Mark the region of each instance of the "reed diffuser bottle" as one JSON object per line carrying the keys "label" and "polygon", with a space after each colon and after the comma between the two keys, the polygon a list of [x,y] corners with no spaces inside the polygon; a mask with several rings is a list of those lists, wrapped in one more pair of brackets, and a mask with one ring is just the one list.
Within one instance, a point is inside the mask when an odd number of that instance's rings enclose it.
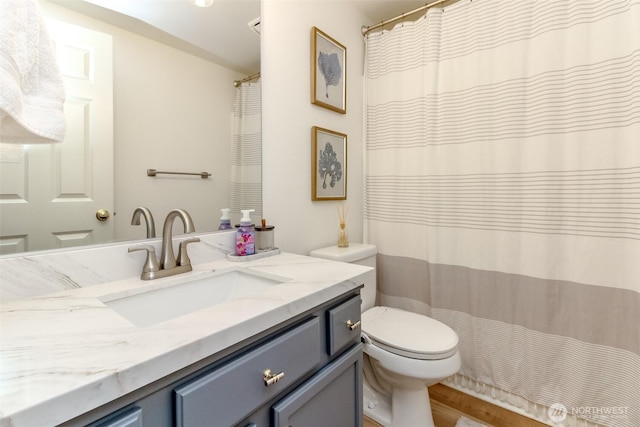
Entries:
{"label": "reed diffuser bottle", "polygon": [[336,206],[338,212],[339,220],[339,226],[337,243],[338,247],[342,247],[344,248],[349,247],[349,243],[348,232],[346,228],[346,220],[348,212],[348,208],[343,205],[341,210],[337,204]]}

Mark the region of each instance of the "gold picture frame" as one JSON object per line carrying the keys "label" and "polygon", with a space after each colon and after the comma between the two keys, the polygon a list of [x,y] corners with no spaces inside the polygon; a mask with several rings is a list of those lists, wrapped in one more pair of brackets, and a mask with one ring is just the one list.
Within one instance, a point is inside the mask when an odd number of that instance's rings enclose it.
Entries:
{"label": "gold picture frame", "polygon": [[346,114],[346,88],[347,48],[316,27],[312,27],[311,50],[311,103],[331,110],[342,114]]}
{"label": "gold picture frame", "polygon": [[347,196],[347,135],[345,134],[315,126],[312,126],[312,201],[331,200],[346,200]]}

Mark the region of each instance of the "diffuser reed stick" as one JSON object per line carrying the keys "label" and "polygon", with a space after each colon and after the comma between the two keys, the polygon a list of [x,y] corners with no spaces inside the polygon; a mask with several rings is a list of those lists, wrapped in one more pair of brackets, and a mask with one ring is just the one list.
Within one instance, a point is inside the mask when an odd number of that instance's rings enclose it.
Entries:
{"label": "diffuser reed stick", "polygon": [[338,213],[339,219],[339,223],[340,227],[338,233],[338,247],[349,247],[349,242],[348,235],[346,227],[346,221],[348,213],[348,206],[342,205],[342,208],[336,203],[336,208]]}

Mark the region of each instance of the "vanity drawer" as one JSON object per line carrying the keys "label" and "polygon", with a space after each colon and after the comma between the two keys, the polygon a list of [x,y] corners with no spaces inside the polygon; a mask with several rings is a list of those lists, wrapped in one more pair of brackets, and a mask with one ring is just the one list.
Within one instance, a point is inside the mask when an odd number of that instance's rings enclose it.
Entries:
{"label": "vanity drawer", "polygon": [[361,317],[361,297],[358,295],[329,310],[327,318],[328,324],[328,352],[330,357],[339,352],[344,348],[358,341],[361,333],[360,323]]}
{"label": "vanity drawer", "polygon": [[[320,361],[320,326],[318,318],[315,317],[220,367],[175,389],[176,427],[200,427],[206,425],[230,426],[235,424],[247,414],[253,411],[269,399],[275,396],[318,365]],[[263,377],[266,370],[270,370],[273,375],[284,374],[279,380],[274,379],[268,386]]]}
{"label": "vanity drawer", "polygon": [[92,424],[88,427],[142,427],[142,409],[139,407],[134,407],[123,412],[111,415],[105,420],[102,420]]}

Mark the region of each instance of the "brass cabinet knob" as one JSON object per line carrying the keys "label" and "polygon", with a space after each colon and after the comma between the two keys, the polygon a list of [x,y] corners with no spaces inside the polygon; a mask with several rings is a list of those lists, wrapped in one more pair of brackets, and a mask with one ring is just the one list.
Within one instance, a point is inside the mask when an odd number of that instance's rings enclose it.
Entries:
{"label": "brass cabinet knob", "polygon": [[265,386],[269,386],[276,383],[281,379],[284,377],[284,372],[281,372],[277,374],[273,374],[271,370],[267,369],[268,370],[265,370],[263,374],[263,378]]}
{"label": "brass cabinet knob", "polygon": [[347,328],[352,331],[360,327],[361,323],[361,321],[353,322],[350,320],[349,319],[346,323]]}
{"label": "brass cabinet knob", "polygon": [[110,215],[109,211],[102,209],[101,209],[96,212],[96,218],[100,221],[102,222],[108,220],[108,219],[110,216]]}

